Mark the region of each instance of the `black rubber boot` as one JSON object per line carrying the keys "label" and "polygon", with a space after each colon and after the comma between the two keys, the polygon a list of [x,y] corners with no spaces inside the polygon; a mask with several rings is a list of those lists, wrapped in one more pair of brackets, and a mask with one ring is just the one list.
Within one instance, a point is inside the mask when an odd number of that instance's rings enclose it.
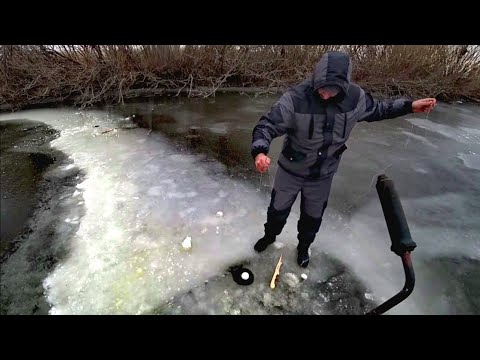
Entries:
{"label": "black rubber boot", "polygon": [[254,250],[258,252],[263,252],[268,246],[274,242],[275,242],[276,236],[269,236],[265,235],[264,237],[258,240],[254,246]]}
{"label": "black rubber boot", "polygon": [[297,247],[297,264],[301,267],[305,268],[308,266],[309,262],[309,256],[308,252],[309,246],[302,243],[299,243]]}

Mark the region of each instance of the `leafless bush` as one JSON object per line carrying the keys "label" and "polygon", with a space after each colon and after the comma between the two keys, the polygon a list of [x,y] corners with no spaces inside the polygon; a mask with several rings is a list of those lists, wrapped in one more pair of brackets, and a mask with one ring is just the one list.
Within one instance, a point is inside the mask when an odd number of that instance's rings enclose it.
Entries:
{"label": "leafless bush", "polygon": [[329,50],[342,50],[351,53],[354,63],[353,79],[366,89],[379,95],[416,97],[433,96],[445,101],[460,99],[480,101],[480,46],[431,45],[427,46],[404,45],[400,46],[349,45],[289,46],[272,45],[238,46],[234,45],[212,46],[145,45],[141,46],[84,45],[80,46],[49,46],[0,46],[0,108],[13,110],[46,103],[65,103],[86,106],[101,102],[122,102],[127,97],[141,95],[156,95],[169,92],[175,95],[183,93],[189,96],[214,96],[219,89],[232,88],[256,88],[266,92],[272,89],[283,89],[305,79],[310,75],[315,63],[323,53]]}

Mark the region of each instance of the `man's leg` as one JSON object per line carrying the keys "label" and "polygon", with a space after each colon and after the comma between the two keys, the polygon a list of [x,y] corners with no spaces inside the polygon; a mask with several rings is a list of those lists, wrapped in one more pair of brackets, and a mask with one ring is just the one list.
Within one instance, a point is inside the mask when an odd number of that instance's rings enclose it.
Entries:
{"label": "man's leg", "polygon": [[288,218],[291,208],[304,181],[303,179],[289,174],[279,167],[276,174],[271,196],[271,201],[267,213],[267,221],[264,225],[265,233],[264,237],[257,241],[254,248],[257,252],[263,252],[269,245],[275,241],[276,236],[280,234]]}
{"label": "man's leg", "polygon": [[328,203],[328,199],[333,179],[333,175],[324,179],[305,181],[304,185],[301,192],[301,214],[297,226],[298,231],[297,262],[300,267],[307,267],[309,262],[308,250],[311,244],[314,240],[321,225],[323,214]]}

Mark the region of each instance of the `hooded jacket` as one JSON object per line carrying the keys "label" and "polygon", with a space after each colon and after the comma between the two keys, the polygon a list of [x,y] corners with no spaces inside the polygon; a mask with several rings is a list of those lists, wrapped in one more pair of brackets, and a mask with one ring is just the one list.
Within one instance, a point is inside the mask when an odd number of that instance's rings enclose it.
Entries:
{"label": "hooded jacket", "polygon": [[[372,122],[398,117],[412,112],[412,102],[404,99],[378,101],[356,84],[351,82],[352,62],[348,54],[341,52],[328,52],[322,56],[316,65],[312,77],[288,90],[272,107],[270,111],[262,116],[253,130],[251,152],[254,158],[260,153],[268,154],[271,141],[275,138],[287,134],[277,164],[290,174],[309,179],[317,179],[332,175],[337,171],[343,153],[347,148],[345,144],[355,124],[362,121]],[[316,91],[324,86],[337,86],[342,90],[334,97],[323,101]]]}

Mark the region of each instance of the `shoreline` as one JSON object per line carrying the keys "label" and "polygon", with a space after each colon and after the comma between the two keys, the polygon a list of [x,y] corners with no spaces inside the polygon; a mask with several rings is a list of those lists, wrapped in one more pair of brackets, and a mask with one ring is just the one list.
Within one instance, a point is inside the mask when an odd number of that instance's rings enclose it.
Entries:
{"label": "shoreline", "polygon": [[[215,97],[216,94],[236,94],[240,96],[258,96],[280,94],[287,90],[287,87],[273,87],[269,88],[255,87],[227,87],[215,89],[208,87],[199,87],[192,89],[183,88],[165,89],[154,89],[150,88],[130,89],[122,95],[120,100],[117,92],[112,92],[106,93],[103,99],[98,101],[87,104],[80,104],[80,96],[76,96],[68,99],[58,97],[19,105],[9,104],[0,104],[0,114],[40,108],[46,108],[62,106],[71,106],[77,108],[98,106],[99,105],[117,105],[123,102],[130,102],[138,100],[156,98],[169,98],[183,96],[190,98],[200,98]],[[463,96],[460,100],[450,101],[439,100],[448,104],[458,103],[475,104],[480,104],[480,99],[473,98],[468,96]],[[387,98],[386,94],[372,91],[372,95],[379,98]],[[393,98],[401,97],[400,95]]]}

